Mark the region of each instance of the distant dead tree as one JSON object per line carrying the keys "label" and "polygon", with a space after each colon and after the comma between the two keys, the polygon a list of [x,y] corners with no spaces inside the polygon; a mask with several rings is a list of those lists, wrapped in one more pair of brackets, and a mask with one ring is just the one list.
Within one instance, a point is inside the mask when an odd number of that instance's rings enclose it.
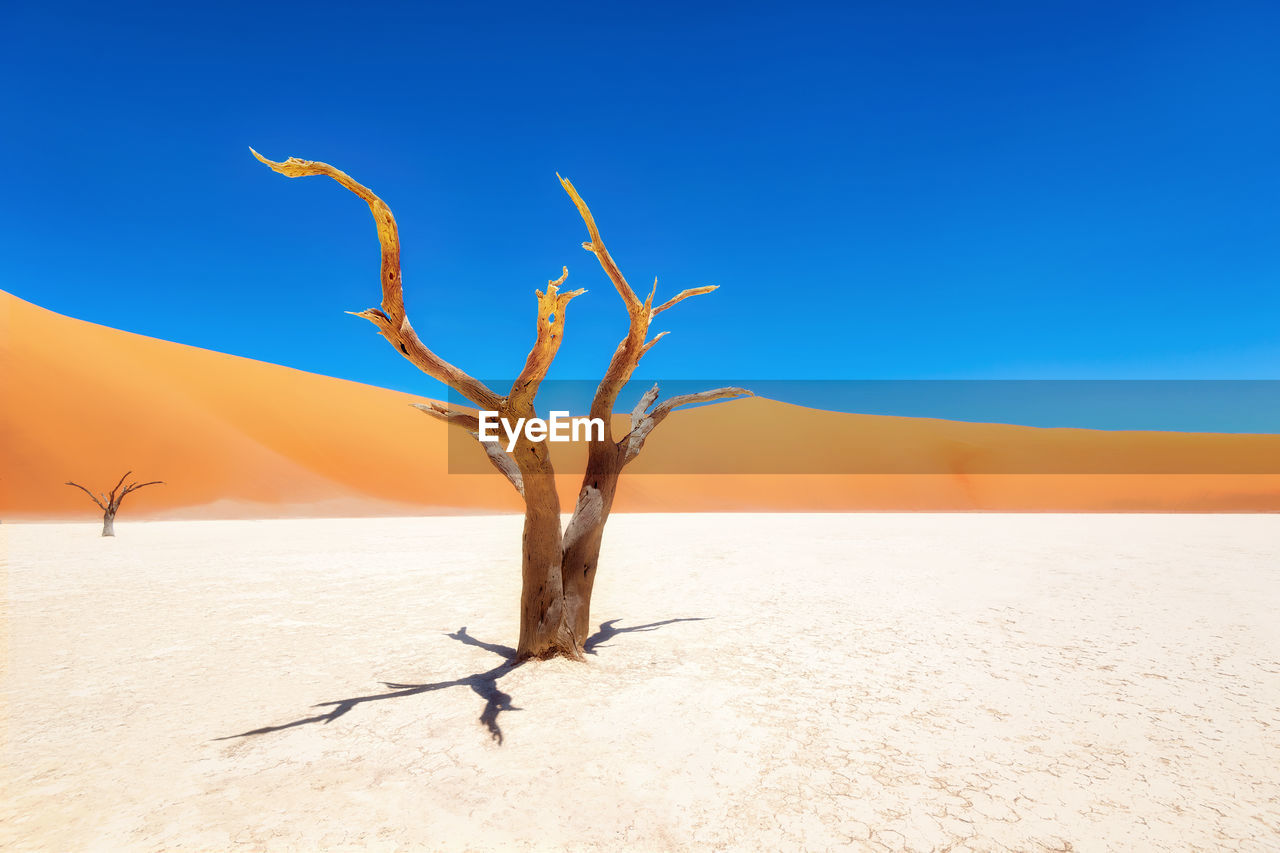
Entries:
{"label": "distant dead tree", "polygon": [[[654,406],[659,390],[655,384],[632,409],[629,431],[615,440],[611,421],[617,397],[641,359],[667,332],[647,340],[651,319],[690,297],[712,292],[716,285],[686,289],[654,308],[657,281],[646,299],[638,298],[607,250],[589,208],[568,180],[559,179],[584,220],[590,239],[581,246],[594,254],[623,301],[630,319],[628,332],[616,349],[590,404],[589,417],[604,420],[604,438],[590,441],[586,468],[574,513],[562,532],[559,500],[547,440],[533,441],[523,432],[509,454],[498,443],[480,442],[492,465],[509,480],[525,502],[520,632],[516,654],[518,659],[564,657],[581,660],[590,629],[590,603],[605,523],[609,517],[620,471],[639,454],[652,430],[677,407],[752,395],[747,390],[730,387],[676,396]],[[328,176],[365,201],[372,212],[381,246],[382,306],[351,314],[368,319],[394,348],[420,370],[450,387],[484,411],[494,411],[511,422],[536,416],[534,399],[562,341],[567,303],[585,290],[561,292],[568,270],[537,294],[537,324],[535,342],[523,368],[507,395],[500,394],[433,352],[417,337],[404,308],[397,223],[390,209],[375,193],[329,164],[291,158],[282,162],[270,161],[251,149],[255,158],[286,177]],[[477,412],[436,403],[414,404],[420,411],[479,436]]]}
{"label": "distant dead tree", "polygon": [[85,492],[104,512],[104,519],[102,537],[114,537],[114,520],[122,501],[127,494],[150,485],[163,484],[163,481],[153,481],[142,483],[132,483],[122,488],[125,480],[132,472],[127,471],[109,494],[101,493],[97,497],[87,488],[77,483],[69,481],[64,484],[78,488]]}

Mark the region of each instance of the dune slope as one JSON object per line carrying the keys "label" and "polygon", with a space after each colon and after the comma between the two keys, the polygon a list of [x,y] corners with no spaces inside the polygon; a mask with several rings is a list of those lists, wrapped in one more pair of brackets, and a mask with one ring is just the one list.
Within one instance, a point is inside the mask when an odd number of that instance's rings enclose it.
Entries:
{"label": "dune slope", "polygon": [[[95,511],[83,493],[62,484],[72,479],[96,489],[109,488],[125,470],[167,483],[132,495],[121,514],[225,517],[398,514],[519,510],[519,500],[504,480],[479,466],[476,474],[449,473],[446,427],[410,409],[411,395],[136,335],[58,315],[0,291],[0,517],[73,517]],[[1280,474],[1041,473],[1073,469],[1071,460],[1092,460],[1096,471],[1280,470],[1256,461],[1280,459],[1280,437],[1061,430],[822,412],[759,398],[677,413],[658,429],[621,487],[616,508],[623,511],[1003,510],[1008,511],[1280,511]],[[571,507],[577,478],[567,472],[561,481],[566,507]],[[867,470],[889,473],[817,473]]]}

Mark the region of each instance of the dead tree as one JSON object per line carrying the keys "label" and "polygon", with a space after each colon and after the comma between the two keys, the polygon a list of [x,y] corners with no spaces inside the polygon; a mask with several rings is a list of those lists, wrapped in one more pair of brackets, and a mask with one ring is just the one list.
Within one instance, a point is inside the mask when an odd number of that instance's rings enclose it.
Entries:
{"label": "dead tree", "polygon": [[[659,390],[655,384],[633,408],[627,434],[614,438],[612,416],[617,398],[642,358],[667,332],[648,338],[652,318],[690,297],[712,292],[716,285],[687,289],[654,307],[657,283],[644,301],[638,297],[607,250],[589,208],[568,180],[559,178],[586,225],[590,240],[581,245],[595,256],[622,299],[629,316],[629,328],[612,357],[590,405],[589,417],[603,419],[605,438],[589,443],[586,468],[574,513],[562,532],[560,502],[547,440],[531,441],[523,432],[509,454],[497,443],[480,442],[492,465],[508,479],[524,501],[521,614],[517,659],[564,657],[583,660],[583,646],[590,633],[590,602],[605,524],[610,514],[620,471],[639,454],[653,429],[677,407],[751,395],[748,391],[732,387],[673,397],[654,406]],[[536,340],[523,368],[506,395],[498,393],[432,351],[417,336],[406,314],[402,287],[398,230],[392,211],[375,193],[329,164],[291,158],[282,162],[270,161],[253,150],[255,158],[286,177],[328,176],[366,202],[373,214],[381,247],[382,306],[352,313],[370,321],[394,348],[423,372],[455,390],[483,411],[495,411],[510,421],[535,417],[534,399],[562,341],[567,304],[585,290],[561,291],[569,270],[537,293]],[[414,404],[425,413],[477,435],[479,428],[476,412],[438,403]]]}
{"label": "dead tree", "polygon": [[104,512],[104,517],[102,537],[114,537],[114,520],[122,501],[127,494],[150,485],[163,484],[163,481],[153,481],[142,483],[135,482],[121,488],[131,471],[127,471],[109,494],[100,493],[101,500],[85,487],[77,483],[69,481],[64,484],[78,488],[85,492]]}

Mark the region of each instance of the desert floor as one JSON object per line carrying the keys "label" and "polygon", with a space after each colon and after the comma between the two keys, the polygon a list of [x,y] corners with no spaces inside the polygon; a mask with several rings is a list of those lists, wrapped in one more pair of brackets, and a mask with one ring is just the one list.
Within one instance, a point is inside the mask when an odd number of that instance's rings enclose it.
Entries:
{"label": "desert floor", "polygon": [[511,667],[503,660],[516,635],[519,517],[177,522],[132,522],[124,512],[114,541],[98,538],[98,524],[0,524],[7,559],[4,786],[0,796],[0,847],[19,850],[670,849],[1277,849],[1280,829],[1280,516],[998,515],[642,515],[614,517],[608,530],[593,614],[603,625],[588,665],[560,661]]}

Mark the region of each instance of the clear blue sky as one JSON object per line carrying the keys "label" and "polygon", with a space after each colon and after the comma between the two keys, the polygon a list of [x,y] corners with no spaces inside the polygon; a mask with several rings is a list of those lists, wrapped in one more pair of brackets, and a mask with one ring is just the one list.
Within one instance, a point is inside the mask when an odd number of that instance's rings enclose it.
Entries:
{"label": "clear blue sky", "polygon": [[625,313],[593,257],[580,248],[585,229],[554,175],[570,176],[593,208],[611,249],[638,290],[659,277],[659,296],[711,282],[723,288],[663,315],[655,327],[673,332],[646,357],[646,375],[694,378],[1280,378],[1280,12],[1275,3],[996,3],[382,4],[25,4],[7,7],[0,49],[4,200],[0,207],[0,287],[56,311],[118,328],[415,393],[441,394],[360,320],[341,313],[377,304],[378,248],[367,208],[333,182],[284,179],[254,161],[247,150],[332,162],[382,194],[400,219],[409,314],[427,344],[476,375],[500,378],[517,372],[532,340],[533,292],[568,264],[571,285],[591,291],[573,304],[555,378],[597,377],[625,327]]}

